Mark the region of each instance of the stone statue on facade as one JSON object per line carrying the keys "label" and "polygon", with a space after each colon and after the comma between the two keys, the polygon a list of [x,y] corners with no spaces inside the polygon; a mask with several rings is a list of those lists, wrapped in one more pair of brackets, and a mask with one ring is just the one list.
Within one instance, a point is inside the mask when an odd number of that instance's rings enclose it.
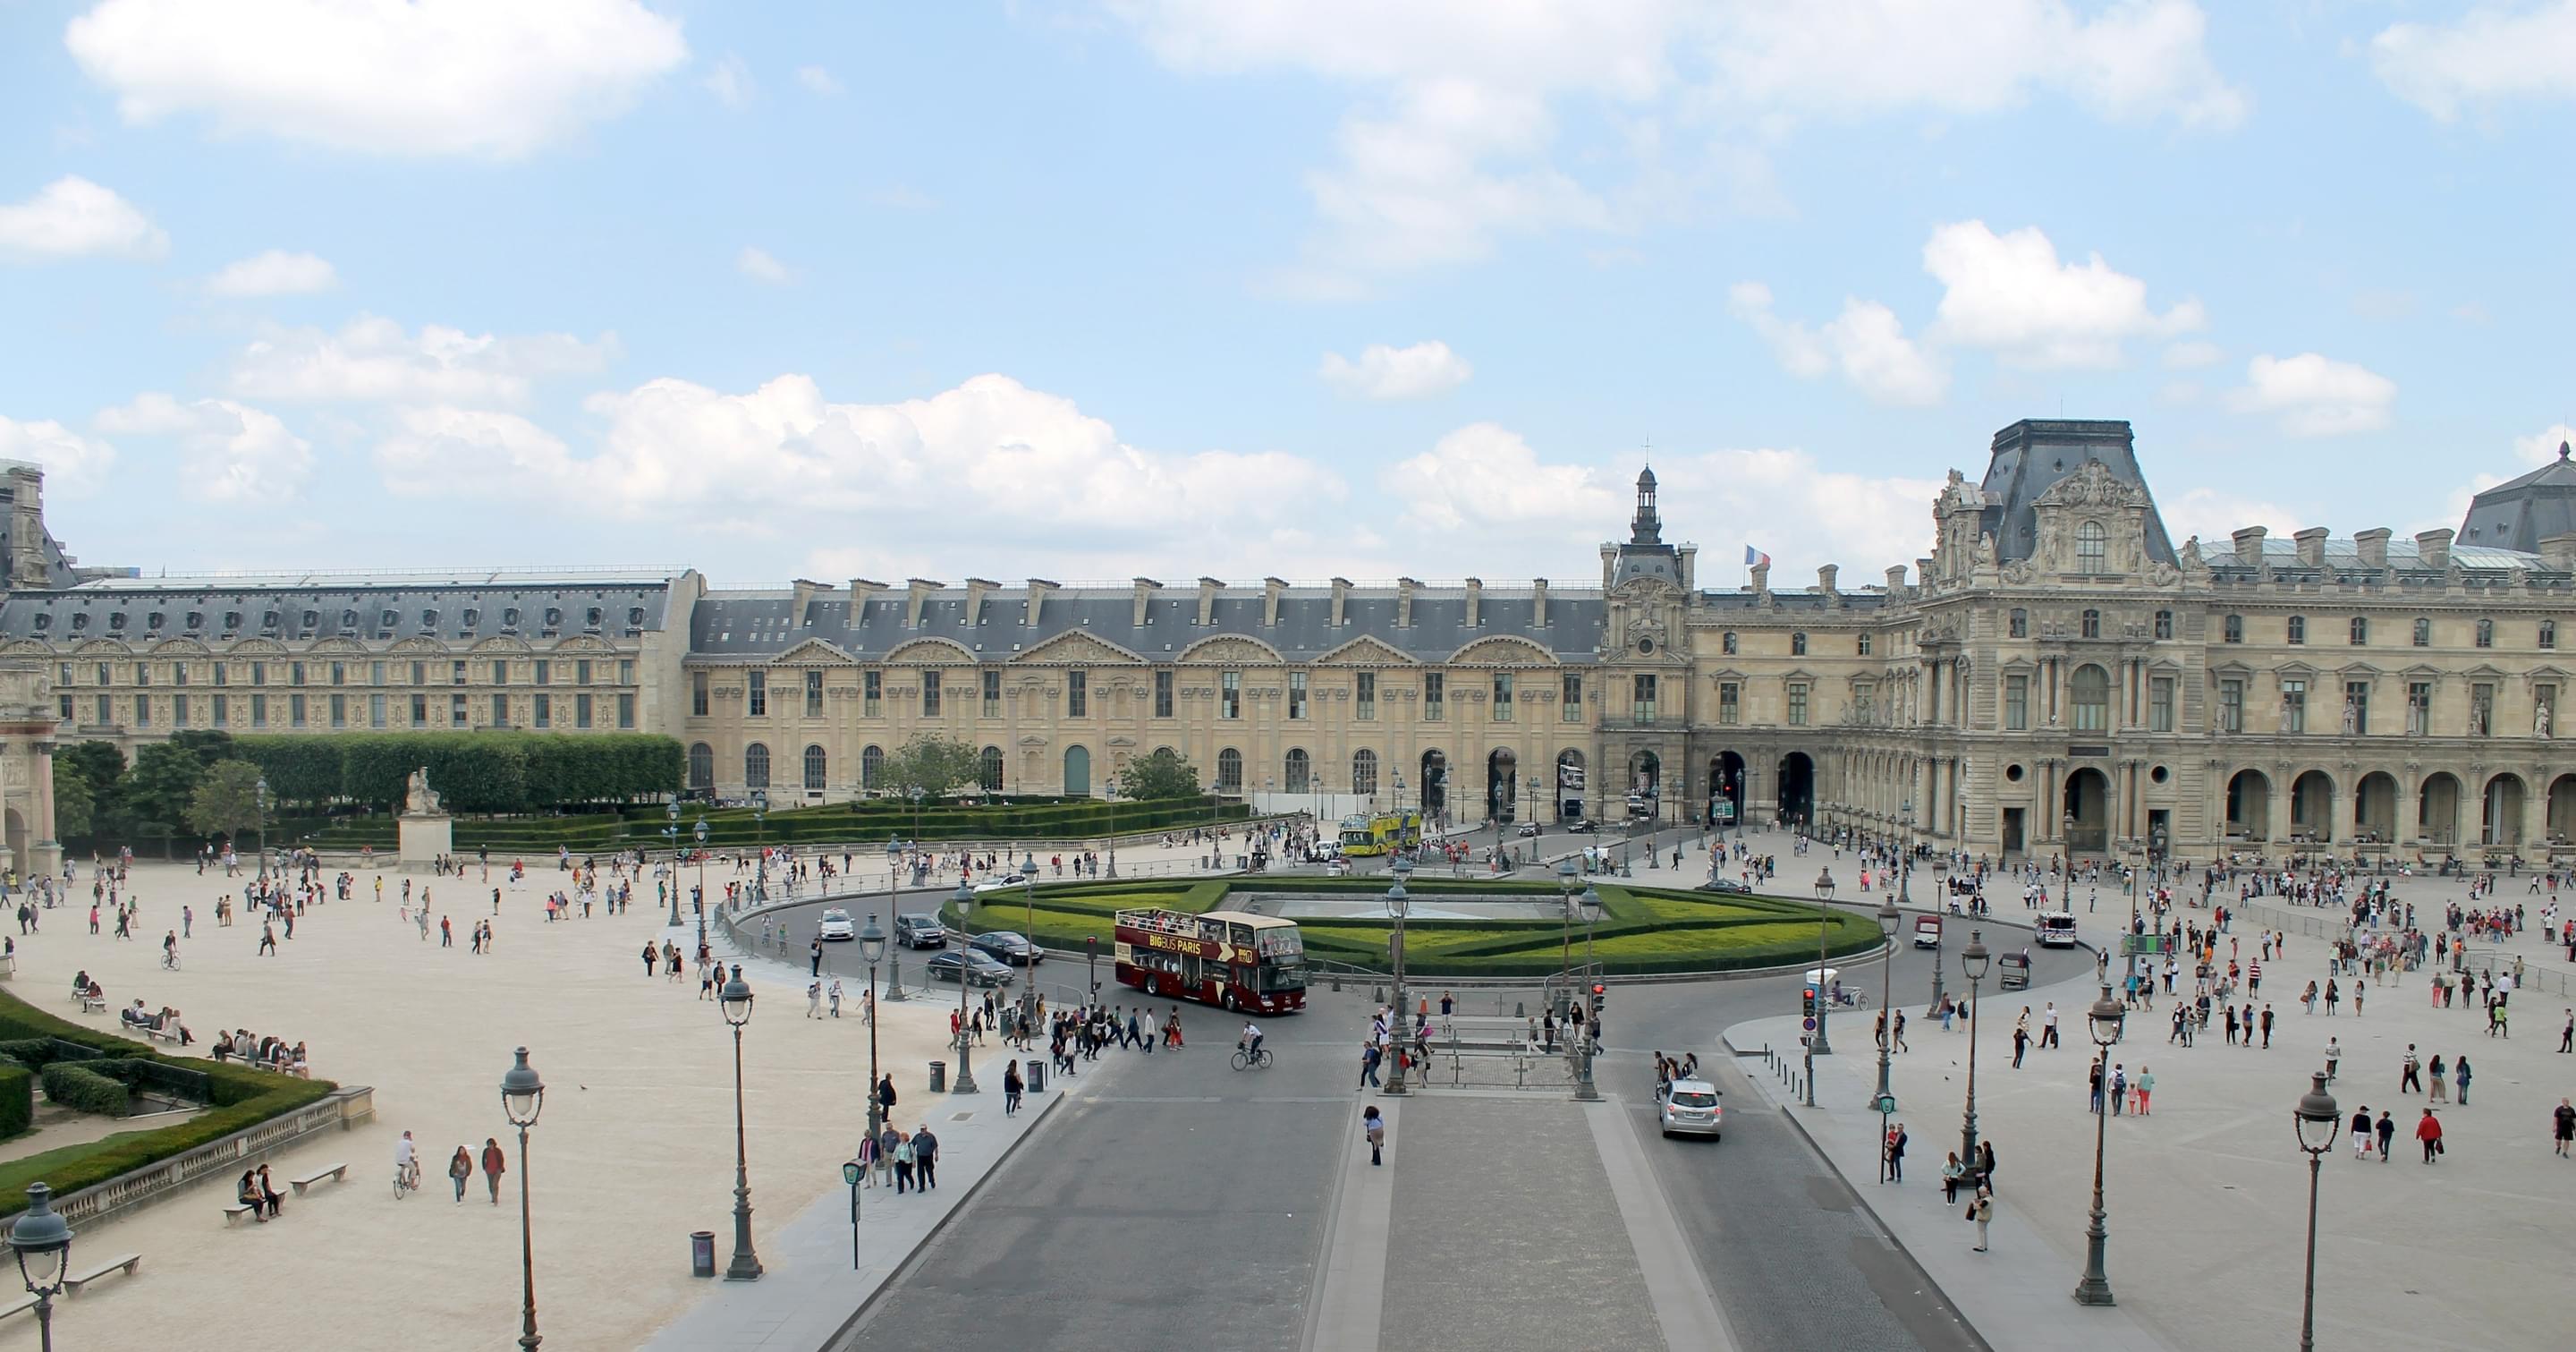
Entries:
{"label": "stone statue on facade", "polygon": [[403,812],[409,815],[443,815],[440,796],[430,787],[426,767],[418,767],[409,777]]}
{"label": "stone statue on facade", "polygon": [[2534,716],[2533,736],[2538,739],[2547,739],[2551,736],[2553,716],[2551,706],[2545,702],[2536,706]]}
{"label": "stone statue on facade", "polygon": [[2358,712],[2354,701],[2348,699],[2343,703],[2341,719],[2341,732],[2348,737],[2356,732]]}

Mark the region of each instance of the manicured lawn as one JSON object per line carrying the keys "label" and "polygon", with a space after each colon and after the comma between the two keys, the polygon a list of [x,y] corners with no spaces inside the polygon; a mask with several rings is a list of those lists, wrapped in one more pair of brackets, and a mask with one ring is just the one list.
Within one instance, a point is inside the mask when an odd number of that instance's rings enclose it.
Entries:
{"label": "manicured lawn", "polygon": [[118,1133],[96,1140],[60,1147],[16,1160],[0,1163],[0,1196],[23,1197],[28,1186],[51,1176],[59,1176],[66,1165],[100,1151],[148,1134],[148,1129]]}

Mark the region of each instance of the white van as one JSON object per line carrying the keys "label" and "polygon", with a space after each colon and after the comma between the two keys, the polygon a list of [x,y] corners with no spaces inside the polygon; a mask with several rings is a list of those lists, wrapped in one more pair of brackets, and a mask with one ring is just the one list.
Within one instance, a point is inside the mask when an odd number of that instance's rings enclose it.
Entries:
{"label": "white van", "polygon": [[2060,910],[2040,913],[2036,936],[2040,945],[2047,947],[2071,947],[2077,944],[2076,920],[2071,912]]}

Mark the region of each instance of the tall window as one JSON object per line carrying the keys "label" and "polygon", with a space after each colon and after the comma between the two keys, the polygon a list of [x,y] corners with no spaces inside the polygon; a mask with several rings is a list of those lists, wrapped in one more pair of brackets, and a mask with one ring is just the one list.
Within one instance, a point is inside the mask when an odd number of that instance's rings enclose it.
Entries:
{"label": "tall window", "polygon": [[1302,749],[1291,749],[1284,757],[1282,783],[1283,789],[1290,793],[1304,793],[1309,790],[1311,779],[1311,763],[1307,752]]}
{"label": "tall window", "polygon": [[2412,623],[2412,646],[2420,648],[2430,646],[2432,637],[2432,626],[2429,618],[2418,617]]}
{"label": "tall window", "polygon": [[1156,671],[1154,675],[1153,718],[1167,719],[1174,716],[1175,682],[1175,673],[1168,671]]}
{"label": "tall window", "polygon": [[1739,682],[1726,681],[1718,683],[1718,722],[1722,725],[1733,725],[1739,723],[1741,718],[1741,687]]}
{"label": "tall window", "polygon": [[493,660],[491,664],[492,674],[492,683],[496,685],[507,685],[509,665],[508,660]]}
{"label": "tall window", "polygon": [[999,793],[1003,788],[1004,756],[999,746],[985,746],[979,755],[979,783],[986,793]]}
{"label": "tall window", "polygon": [[1724,631],[1722,635],[1721,645],[1723,654],[1730,656],[1737,655],[1739,651],[1739,641],[1737,633],[1733,631]]}
{"label": "tall window", "polygon": [[1243,758],[1239,751],[1231,747],[1220,750],[1217,762],[1217,792],[1229,794],[1240,794],[1243,788]]}
{"label": "tall window", "polygon": [[1569,673],[1562,676],[1560,699],[1560,719],[1564,722],[1578,722],[1582,721],[1583,680],[1580,674]]}
{"label": "tall window", "polygon": [[746,789],[763,789],[769,788],[769,752],[764,744],[755,742],[747,746],[744,755],[744,776]]}
{"label": "tall window", "polygon": [[2238,678],[2227,678],[2219,681],[2219,703],[2217,719],[2217,731],[2228,734],[2241,734],[2244,730],[2244,682]]}
{"label": "tall window", "polygon": [[2346,681],[2344,688],[2344,708],[2348,716],[2349,726],[2344,730],[2357,735],[2367,735],[2369,731],[2368,719],[2369,687],[2367,681]]}
{"label": "tall window", "polygon": [[2304,616],[2291,616],[2286,619],[2285,632],[2286,642],[2293,645],[2304,644],[2306,635]]}
{"label": "tall window", "polygon": [[2150,730],[2154,732],[2171,732],[2175,730],[2175,706],[2176,678],[2159,676],[2150,679]]}
{"label": "tall window", "polygon": [[927,717],[940,716],[942,709],[941,672],[925,670],[921,675],[921,714]]}
{"label": "tall window", "polygon": [[1873,636],[1865,632],[1858,635],[1856,639],[1856,651],[1857,655],[1866,657],[1871,655],[1873,650]]}
{"label": "tall window", "polygon": [[1377,715],[1377,678],[1374,672],[1360,672],[1355,675],[1354,695],[1356,707],[1356,720],[1361,721],[1374,721]]}
{"label": "tall window", "polygon": [[1308,674],[1304,672],[1291,672],[1288,678],[1288,718],[1292,720],[1304,720],[1307,716],[1308,686]]}
{"label": "tall window", "polygon": [[688,782],[691,789],[706,790],[713,788],[713,750],[707,743],[699,742],[691,744],[688,754]]}
{"label": "tall window", "polygon": [[818,744],[809,744],[803,753],[803,788],[810,793],[821,793],[827,786],[827,754],[825,748]]}
{"label": "tall window", "polygon": [[2168,641],[2174,638],[2174,612],[2170,610],[2159,610],[2155,612],[2153,636],[2157,641]]}
{"label": "tall window", "polygon": [[863,790],[875,790],[884,788],[884,751],[876,745],[868,745],[862,749],[860,767],[860,782]]}
{"label": "tall window", "polygon": [[2282,701],[2281,730],[2285,733],[2304,733],[2306,729],[2306,682],[2301,679],[2284,679],[2280,682]]}
{"label": "tall window", "polygon": [[2242,644],[2244,635],[2243,616],[2235,614],[2224,616],[2222,628],[2223,642],[2230,644]]}
{"label": "tall window", "polygon": [[1793,726],[1803,726],[1808,723],[1809,687],[1805,682],[1791,682],[1786,687],[1787,723]]}
{"label": "tall window", "polygon": [[1492,697],[1493,719],[1498,722],[1514,722],[1514,676],[1508,673],[1496,673],[1493,678]]}
{"label": "tall window", "polygon": [[2087,521],[2080,524],[2076,536],[2077,571],[2090,574],[2105,572],[2106,531],[2098,521]]}
{"label": "tall window", "polygon": [[1373,750],[1363,749],[1354,753],[1352,760],[1352,793],[1368,795],[1377,793],[1379,764],[1377,755]]}
{"label": "tall window", "polygon": [[2406,720],[2406,734],[2412,736],[2427,736],[2429,724],[2429,710],[2433,687],[2431,682],[2425,681],[2409,682],[2408,688]]}
{"label": "tall window", "polygon": [[1424,680],[1424,721],[1439,721],[1445,717],[1445,677],[1443,673],[1426,673]]}
{"label": "tall window", "polygon": [[2369,639],[2369,622],[2366,616],[2354,616],[2349,622],[2348,645],[2353,646],[2367,646]]}
{"label": "tall window", "polygon": [[2016,639],[2028,637],[2029,626],[2027,609],[2013,608],[2008,613],[2008,636]]}
{"label": "tall window", "polygon": [[[752,671],[747,674],[747,715],[753,717],[765,716],[767,701],[765,673],[760,671]],[[545,684],[541,678],[538,684]]]}
{"label": "tall window", "polygon": [[2097,639],[2101,637],[2101,616],[2098,610],[2089,608],[2082,611],[2080,619],[2080,636],[2087,639]]}
{"label": "tall window", "polygon": [[490,725],[496,728],[507,727],[509,723],[508,712],[509,697],[501,694],[490,695]]}
{"label": "tall window", "polygon": [[2028,730],[2028,716],[2029,678],[2024,675],[2008,675],[2005,679],[2003,725],[2006,730],[2017,731]]}
{"label": "tall window", "polygon": [[883,692],[883,673],[870,670],[862,675],[863,717],[874,718],[881,716]]}
{"label": "tall window", "polygon": [[2537,646],[2542,649],[2554,649],[2556,645],[2556,625],[2554,620],[2541,620],[2537,630]]}
{"label": "tall window", "polygon": [[636,725],[636,695],[632,693],[620,693],[616,695],[618,727],[621,730],[633,730]]}
{"label": "tall window", "polygon": [[824,709],[824,677],[821,671],[810,670],[804,673],[805,691],[805,715],[810,718],[822,716]]}
{"label": "tall window", "polygon": [[551,729],[551,695],[541,693],[533,696],[533,726],[541,731]]}
{"label": "tall window", "polygon": [[2482,649],[2492,648],[2494,633],[2493,620],[2482,619],[2476,622],[2474,643],[2476,647]]}
{"label": "tall window", "polygon": [[1633,677],[1632,700],[1632,712],[1639,722],[1651,722],[1657,715],[1658,678],[1651,674],[1641,674]]}
{"label": "tall window", "polygon": [[1229,720],[1241,718],[1241,673],[1237,671],[1226,671],[1221,674],[1221,690],[1220,717]]}
{"label": "tall window", "polygon": [[1807,654],[1807,635],[1802,631],[1793,633],[1791,637],[1791,652],[1793,656],[1803,656]]}
{"label": "tall window", "polygon": [[2470,733],[2474,736],[2486,737],[2494,735],[2493,716],[2495,686],[2489,683],[2472,684],[2470,691]]}
{"label": "tall window", "polygon": [[2101,732],[2107,730],[2108,719],[2109,681],[2107,670],[2097,665],[2086,664],[2073,672],[2069,685],[2073,716],[2073,729],[2078,732]]}
{"label": "tall window", "polygon": [[[1086,717],[1088,701],[1087,672],[1071,671],[1066,674],[1066,716],[1070,718]],[[994,704],[998,706],[998,689],[996,684]],[[997,683],[999,673],[990,673]]]}

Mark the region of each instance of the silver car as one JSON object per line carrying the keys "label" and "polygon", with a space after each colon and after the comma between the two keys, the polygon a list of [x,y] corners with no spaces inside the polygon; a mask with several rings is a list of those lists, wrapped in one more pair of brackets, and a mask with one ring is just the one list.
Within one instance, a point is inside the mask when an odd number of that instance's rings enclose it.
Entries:
{"label": "silver car", "polygon": [[1672,1082],[1658,1108],[1659,1125],[1662,1135],[1669,1137],[1677,1134],[1704,1135],[1714,1140],[1721,1138],[1723,1115],[1720,1091],[1707,1081],[1696,1079],[1680,1079]]}

